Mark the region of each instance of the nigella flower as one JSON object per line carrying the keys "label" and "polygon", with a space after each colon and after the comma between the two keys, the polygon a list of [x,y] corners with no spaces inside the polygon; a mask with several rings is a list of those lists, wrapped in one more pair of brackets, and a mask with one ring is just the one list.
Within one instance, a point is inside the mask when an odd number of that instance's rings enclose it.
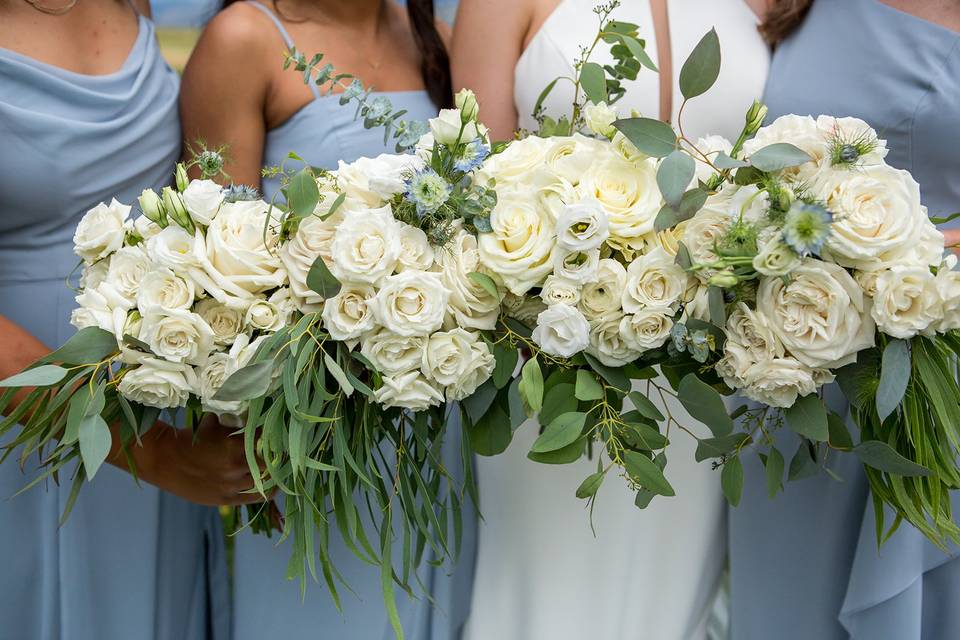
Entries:
{"label": "nigella flower", "polygon": [[244,201],[254,201],[260,199],[260,193],[256,188],[246,185],[231,184],[224,188],[222,192],[224,202],[230,203]]}
{"label": "nigella flower", "polygon": [[452,186],[431,168],[427,168],[413,174],[405,183],[406,187],[405,198],[416,206],[417,211],[421,216],[435,212],[446,202],[452,191]]}
{"label": "nigella flower", "polygon": [[831,232],[832,214],[822,206],[795,201],[791,206],[785,217],[783,229],[783,241],[799,255],[804,256],[819,253]]}
{"label": "nigella flower", "polygon": [[489,154],[490,150],[489,146],[485,144],[482,138],[478,137],[460,148],[454,162],[454,168],[461,172],[467,173],[480,166]]}
{"label": "nigella flower", "polygon": [[223,170],[224,160],[220,153],[216,151],[205,150],[196,157],[196,163],[204,176],[214,176],[218,174]]}

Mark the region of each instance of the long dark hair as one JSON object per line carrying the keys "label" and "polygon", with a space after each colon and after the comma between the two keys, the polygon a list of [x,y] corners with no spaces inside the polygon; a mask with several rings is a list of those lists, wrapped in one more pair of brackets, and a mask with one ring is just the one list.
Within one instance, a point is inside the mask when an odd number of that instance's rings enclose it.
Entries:
{"label": "long dark hair", "polygon": [[[425,88],[431,99],[438,108],[447,108],[453,105],[452,82],[447,49],[436,27],[435,13],[433,0],[406,0],[406,8],[415,43],[421,55],[421,73]],[[225,0],[222,6],[226,7],[240,0]],[[277,10],[276,2],[271,2],[273,9]]]}
{"label": "long dark hair", "polygon": [[772,46],[776,46],[798,28],[810,10],[813,0],[775,0],[768,10],[762,23],[759,28],[761,34],[766,42]]}

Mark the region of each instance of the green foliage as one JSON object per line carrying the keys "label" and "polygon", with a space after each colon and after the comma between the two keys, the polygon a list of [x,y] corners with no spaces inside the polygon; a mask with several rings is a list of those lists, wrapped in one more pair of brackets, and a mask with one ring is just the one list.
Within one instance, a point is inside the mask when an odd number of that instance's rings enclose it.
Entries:
{"label": "green foliage", "polygon": [[808,153],[789,143],[774,143],[759,150],[749,158],[750,166],[764,172],[775,172],[801,165],[812,160]]}
{"label": "green foliage", "polygon": [[715,29],[711,29],[698,43],[682,67],[679,76],[679,84],[681,92],[686,100],[704,94],[711,88],[718,78],[721,64],[721,53],[719,40]]}
{"label": "green foliage", "polygon": [[663,159],[658,169],[656,177],[659,188],[667,204],[674,208],[679,206],[688,186],[694,177],[695,171],[695,160],[688,154],[679,150],[675,150]]}
{"label": "green foliage", "polygon": [[560,415],[547,425],[544,431],[533,444],[531,451],[535,453],[543,453],[558,450],[575,442],[582,433],[586,418],[585,413],[575,412],[570,412]]}
{"label": "green foliage", "polygon": [[314,261],[310,269],[307,274],[306,281],[307,286],[325,299],[332,298],[338,294],[342,286],[338,279],[334,276],[325,262],[322,256],[318,256]]}
{"label": "green foliage", "polygon": [[741,499],[744,481],[744,477],[742,463],[739,456],[730,458],[723,466],[721,473],[721,487],[724,495],[729,503],[734,507],[738,506]]}
{"label": "green foliage", "polygon": [[879,417],[881,421],[885,420],[899,405],[903,398],[910,380],[912,369],[908,343],[903,340],[891,340],[883,350],[880,378],[876,392],[876,404]]}
{"label": "green foliage", "polygon": [[652,157],[661,158],[668,156],[678,148],[677,135],[669,125],[659,120],[641,117],[619,119],[612,124],[640,151]]}
{"label": "green foliage", "polygon": [[786,422],[790,429],[800,435],[816,441],[827,441],[829,437],[829,432],[826,407],[818,396],[813,394],[805,397],[798,398],[794,405],[784,411]]}
{"label": "green foliage", "polygon": [[688,374],[681,381],[678,390],[678,398],[690,415],[706,425],[717,438],[729,435],[733,429],[733,423],[728,414],[720,394],[714,389],[702,381],[694,374]]}
{"label": "green foliage", "polygon": [[48,387],[56,384],[62,381],[68,373],[68,370],[56,365],[40,365],[35,367],[27,369],[19,373],[0,381],[0,387]]}
{"label": "green foliage", "polygon": [[286,198],[291,214],[299,219],[312,214],[320,201],[320,193],[315,179],[310,169],[304,169],[294,174],[286,188]]}

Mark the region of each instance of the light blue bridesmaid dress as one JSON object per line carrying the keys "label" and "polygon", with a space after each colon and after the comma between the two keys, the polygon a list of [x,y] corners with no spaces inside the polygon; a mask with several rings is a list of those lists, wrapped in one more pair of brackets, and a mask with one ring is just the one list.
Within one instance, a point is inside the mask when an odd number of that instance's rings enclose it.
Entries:
{"label": "light blue bridesmaid dress", "polygon": [[[236,538],[234,569],[234,614],[233,631],[235,640],[310,637],[344,640],[390,640],[394,638],[382,601],[379,569],[360,560],[344,545],[336,532],[330,535],[330,554],[353,593],[340,587],[343,612],[337,611],[324,584],[308,582],[305,600],[301,600],[298,581],[287,581],[285,575],[291,548],[289,541],[278,546],[276,536],[272,539],[242,531]],[[321,96],[316,86],[310,84],[315,99],[267,134],[264,156],[265,166],[279,166],[293,150],[313,166],[336,169],[338,160],[346,161],[393,151],[392,145],[384,146],[382,129],[363,129],[362,122],[354,119],[354,106],[340,106],[338,96]],[[458,566],[433,566],[428,552],[418,573],[435,603],[422,598],[412,599],[397,589],[398,608],[406,637],[411,640],[456,640],[467,617],[470,601],[476,530],[475,510],[468,499],[463,508],[463,543]],[[427,120],[438,112],[425,91],[385,92],[396,109],[406,109],[408,118]],[[462,480],[459,415],[456,411],[448,423],[443,455],[446,467]],[[294,45],[287,32],[271,11],[258,3],[250,2],[273,20],[288,48]],[[278,188],[275,181],[264,182],[265,197],[269,200]],[[368,535],[374,530],[369,520],[365,525]]]}
{"label": "light blue bridesmaid dress", "polygon": [[[15,640],[196,640],[228,638],[229,630],[229,593],[217,510],[193,505],[145,484],[138,487],[130,475],[106,464],[82,491],[65,526],[57,526],[71,487],[70,473],[62,473],[60,486],[50,481],[14,498],[10,497],[38,473],[35,457],[20,471],[15,456],[0,466],[0,545],[4,559],[0,579],[0,638]],[[130,204],[145,187],[159,187],[168,182],[180,150],[180,130],[177,112],[178,77],[161,59],[152,23],[140,16],[137,40],[120,71],[95,77],[67,71],[0,48],[0,312],[53,348],[75,332],[68,321],[75,297],[67,282],[79,259],[72,253],[74,228],[85,211],[111,196]]]}
{"label": "light blue bridesmaid dress", "polygon": [[[745,460],[745,491],[740,507],[730,510],[732,633],[733,640],[944,640],[960,638],[960,562],[956,562],[956,547],[948,554],[927,542],[916,530],[905,524],[878,551],[866,477],[855,456],[831,452],[828,466],[844,479],[839,483],[824,474],[785,484],[785,493],[768,501],[760,459]],[[888,163],[913,172],[932,216],[960,210],[960,157],[956,144],[960,126],[960,34],[892,8],[878,0],[815,0],[806,21],[775,53],[766,90],[771,119],[787,113],[861,117],[889,141]],[[777,447],[788,457],[798,448],[797,438],[784,430],[777,434]],[[843,415],[847,404],[834,384],[825,391],[829,403]],[[960,513],[960,500],[953,496],[954,513]]]}

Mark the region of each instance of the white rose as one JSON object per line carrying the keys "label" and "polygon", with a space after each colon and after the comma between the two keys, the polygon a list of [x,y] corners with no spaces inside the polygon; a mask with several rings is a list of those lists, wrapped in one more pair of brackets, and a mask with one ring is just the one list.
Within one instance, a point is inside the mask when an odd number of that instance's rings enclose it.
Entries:
{"label": "white rose", "polygon": [[162,227],[157,224],[145,216],[141,215],[132,222],[134,232],[138,235],[145,241],[162,231]]}
{"label": "white rose", "polygon": [[240,308],[228,306],[212,298],[206,298],[196,304],[195,311],[207,324],[212,330],[215,343],[219,345],[232,344],[243,330],[244,320],[244,313]]}
{"label": "white rose", "polygon": [[208,226],[216,216],[223,201],[222,186],[210,180],[192,180],[182,194],[182,198],[187,210],[194,222]]}
{"label": "white rose", "polygon": [[561,248],[571,252],[579,251],[584,252],[599,248],[609,236],[609,224],[605,211],[597,201],[591,199],[587,199],[576,203],[568,204],[561,209],[556,225],[557,243]]}
{"label": "white rose", "polygon": [[284,318],[277,306],[269,301],[260,299],[253,301],[247,309],[244,318],[245,323],[250,329],[267,332],[275,332],[284,326]]}
{"label": "white rose", "polygon": [[615,246],[653,231],[655,219],[662,205],[660,192],[656,182],[656,164],[653,160],[631,163],[608,152],[607,158],[594,164],[581,179],[578,190],[582,197],[596,199],[607,213],[609,221],[610,243]]}
{"label": "white rose", "polygon": [[470,396],[485,382],[489,379],[493,372],[496,362],[486,343],[478,340],[471,348],[470,361],[462,376],[446,388],[445,393],[448,401],[455,401],[462,400]]}
{"label": "white rose", "polygon": [[[724,137],[719,135],[710,135],[697,139],[696,147],[714,162],[718,156],[720,152],[731,155],[733,147],[732,143]],[[707,182],[714,175],[714,170],[707,164],[701,161],[697,161],[693,185],[695,186],[697,181]]]}
{"label": "white rose", "polygon": [[[716,262],[718,258],[714,251],[715,244],[727,233],[731,224],[731,218],[729,214],[721,210],[710,208],[704,208],[688,221],[684,230],[682,241],[687,248],[694,264],[703,264]],[[715,271],[714,269],[701,269],[696,272],[696,276],[705,283]]]}
{"label": "white rose", "polygon": [[123,335],[123,331],[126,324],[128,307],[124,305],[113,304],[118,301],[108,299],[100,288],[88,288],[75,297],[79,307],[72,311],[70,321],[72,325],[78,329],[95,326],[112,333],[120,340]]}
{"label": "white rose", "polygon": [[335,213],[323,220],[320,216],[308,216],[300,220],[296,233],[279,247],[279,255],[288,275],[292,296],[297,308],[306,313],[318,311],[322,308],[323,298],[306,285],[307,276],[317,258],[323,258],[328,267],[332,266],[331,244],[338,227],[344,220],[344,207],[348,206],[345,201]]}
{"label": "white rose", "polygon": [[708,287],[700,284],[698,280],[693,279],[694,286],[688,288],[684,297],[685,303],[684,314],[684,318],[692,318],[705,321],[709,321],[710,319]]}
{"label": "white rose", "polygon": [[626,347],[639,354],[645,351],[661,347],[670,337],[670,332],[673,326],[673,311],[667,307],[649,307],[636,313],[627,315],[622,318],[619,326],[620,336]]}
{"label": "white rose", "polygon": [[324,304],[322,315],[326,330],[334,340],[346,341],[358,338],[364,333],[373,329],[375,325],[373,313],[370,307],[375,293],[373,287],[369,285],[348,285],[343,286],[336,296],[327,300]]}
{"label": "white rose", "polygon": [[793,357],[811,367],[835,368],[853,362],[858,351],[874,345],[874,323],[870,315],[870,303],[853,277],[840,266],[809,258],[792,271],[789,284],[779,277],[765,277],[761,279],[757,294],[756,309],[769,320],[773,331]]}
{"label": "white rose", "polygon": [[199,229],[193,235],[177,225],[170,225],[145,241],[147,254],[152,261],[160,266],[168,268],[181,275],[192,274],[199,271],[206,259],[206,251],[203,233]]}
{"label": "white rose", "polygon": [[746,386],[742,388],[744,395],[751,399],[773,407],[788,408],[794,405],[799,397],[806,396],[816,392],[818,386],[813,370],[793,358],[786,357],[763,360],[753,365],[745,371]]}
{"label": "white rose", "polygon": [[80,289],[95,288],[99,286],[107,277],[112,256],[100,260],[90,265],[84,265],[82,271],[79,283]]}
{"label": "white rose", "polygon": [[556,276],[552,275],[547,277],[539,297],[549,306],[553,304],[566,304],[571,306],[575,306],[580,302],[581,296],[580,285]]}
{"label": "white rose", "polygon": [[658,247],[630,263],[627,269],[626,282],[622,297],[621,305],[626,313],[635,313],[647,307],[675,307],[681,300],[688,286],[688,276],[684,269],[675,262],[674,258]]}
{"label": "white rose", "polygon": [[492,330],[495,326],[500,307],[499,299],[469,278],[467,274],[480,270],[480,260],[477,237],[461,229],[448,244],[436,253],[435,258],[444,286],[451,292],[448,304],[448,313],[452,315],[455,325],[469,329]]}
{"label": "white rose", "polygon": [[212,330],[198,314],[182,310],[169,310],[165,311],[152,311],[144,314],[141,327],[140,337],[150,348],[153,353],[172,362],[183,362],[196,365],[203,365],[214,347],[214,335]]}
{"label": "white rose", "polygon": [[[138,290],[146,284],[146,275],[151,266],[150,261],[143,249],[139,246],[120,247],[108,260],[109,266],[105,277],[101,282],[100,286],[109,285],[131,306],[138,295]],[[90,282],[89,276],[86,282]]]}
{"label": "white rose", "polygon": [[957,256],[952,253],[945,257],[937,272],[937,288],[942,304],[943,318],[937,327],[937,332],[945,332],[960,328],[960,271],[955,270],[957,263]]}
{"label": "white rose", "polygon": [[281,327],[289,325],[297,309],[296,303],[289,287],[281,287],[272,293],[268,301],[274,308],[278,314],[277,325],[277,330]]}
{"label": "white rose", "polygon": [[538,315],[536,326],[532,333],[532,339],[547,354],[564,358],[568,358],[586,349],[590,344],[590,326],[583,314],[574,307],[561,304],[557,304],[549,307]]}
{"label": "white rose", "polygon": [[581,285],[597,281],[600,262],[600,249],[595,249],[585,252],[568,252],[562,249],[558,249],[553,252],[552,264],[554,275],[570,282]]}
{"label": "white rose", "polygon": [[725,329],[728,345],[738,345],[754,354],[754,360],[781,358],[785,355],[784,347],[774,331],[769,319],[759,311],[751,309],[741,301],[730,314],[727,319]]}
{"label": "white rose", "polygon": [[556,175],[551,171],[541,167],[530,179],[529,184],[519,184],[507,189],[498,188],[498,192],[505,197],[510,193],[516,193],[523,197],[528,197],[529,189],[533,189],[533,201],[536,206],[547,214],[550,220],[555,224],[567,203],[576,202],[581,199],[576,187],[567,180]]}
{"label": "white rose", "polygon": [[375,391],[374,397],[376,401],[386,407],[396,407],[416,411],[424,410],[432,406],[439,406],[443,401],[443,394],[429,382],[425,378],[418,369],[393,376],[387,375],[383,377],[383,385]]}
{"label": "white rose", "polygon": [[407,336],[426,335],[439,329],[442,324],[450,292],[443,284],[440,274],[433,272],[415,271],[411,270],[387,277],[372,302],[373,315],[381,325],[398,334]]}
{"label": "white rose", "polygon": [[464,88],[457,92],[454,98],[456,108],[460,110],[464,118],[471,120],[476,120],[479,112],[479,108],[475,93],[472,90]]}
{"label": "white rose", "polygon": [[589,130],[598,135],[608,138],[612,137],[616,131],[613,125],[618,116],[616,109],[605,102],[596,103],[588,102],[583,109],[583,114],[586,125]]}
{"label": "white rose", "polygon": [[193,368],[188,365],[175,363],[151,357],[141,357],[139,366],[124,373],[117,388],[118,392],[127,399],[143,405],[163,409],[179,408],[185,406],[191,394],[197,391],[197,379]]}
{"label": "white rose", "polygon": [[797,147],[811,156],[812,161],[785,171],[786,175],[802,180],[808,179],[814,175],[819,165],[828,154],[827,142],[812,117],[789,114],[779,117],[769,125],[761,128],[754,137],[743,144],[743,155],[749,157],[761,149],[775,143],[788,143]]}
{"label": "white rose", "polygon": [[426,336],[402,336],[383,328],[374,331],[361,337],[361,354],[369,360],[382,375],[396,375],[420,367],[426,342]]}
{"label": "white rose", "polygon": [[919,238],[922,226],[929,221],[921,205],[919,186],[909,173],[884,165],[863,167],[855,171],[831,170],[824,172],[812,191],[834,215],[830,233],[825,244],[824,256],[844,266],[866,270],[875,269],[883,264],[897,262],[896,257],[907,252]]}
{"label": "white rose", "polygon": [[276,253],[277,233],[273,225],[268,225],[269,207],[265,202],[259,200],[224,203],[206,231],[206,259],[203,264],[203,270],[212,282],[200,282],[210,295],[223,301],[231,297],[249,300],[255,295],[280,286],[286,281],[286,273]]}
{"label": "white rose", "polygon": [[224,383],[233,373],[247,365],[254,355],[260,344],[266,337],[262,336],[251,343],[249,335],[241,334],[237,338],[229,352],[217,352],[211,355],[204,366],[197,373],[199,393],[203,410],[221,415],[230,414],[241,414],[247,402],[241,401],[233,401],[215,400],[214,397]]}
{"label": "white rose", "polygon": [[481,184],[486,184],[492,179],[496,180],[498,195],[502,187],[514,182],[526,180],[534,170],[542,165],[546,151],[550,145],[550,140],[534,136],[530,136],[519,140],[512,141],[502,152],[490,156],[484,163],[476,175],[477,181]]}
{"label": "white rose", "polygon": [[458,142],[467,143],[481,136],[482,126],[471,120],[464,122],[460,109],[441,109],[437,117],[428,120],[430,130],[436,142],[445,145],[452,145]]}
{"label": "white rose", "polygon": [[424,231],[409,224],[400,223],[399,240],[401,249],[396,269],[400,271],[411,269],[425,271],[430,269],[434,265],[435,253],[428,240]]}
{"label": "white rose", "polygon": [[75,253],[89,264],[105,257],[120,248],[123,244],[126,231],[126,221],[131,209],[131,206],[124,205],[113,199],[110,204],[100,203],[85,214],[77,226],[73,239]]}
{"label": "white rose", "polygon": [[468,396],[491,375],[496,363],[486,343],[478,339],[477,334],[457,328],[446,332],[436,332],[429,337],[424,351],[421,368],[428,379],[447,389],[446,398],[451,401],[460,400]]}
{"label": "white rose", "polygon": [[578,308],[589,318],[599,317],[609,312],[620,310],[622,305],[622,297],[625,290],[627,274],[625,268],[618,261],[611,259],[601,259],[599,263],[596,282],[585,284],[581,292],[581,298]]}
{"label": "white rose", "polygon": [[633,361],[640,355],[640,351],[633,349],[632,345],[625,340],[620,330],[621,322],[626,317],[620,312],[613,312],[590,321],[589,345],[586,351],[598,359],[602,364],[612,367],[621,367]]}
{"label": "white rose", "polygon": [[332,263],[331,271],[341,282],[378,283],[391,274],[396,266],[401,252],[400,227],[388,205],[378,209],[370,209],[350,213],[336,229],[331,246]]}
{"label": "white rose", "polygon": [[166,267],[159,267],[143,275],[137,299],[137,306],[143,313],[175,309],[189,309],[194,303],[196,294],[194,284],[191,280],[185,280]]}
{"label": "white rose", "polygon": [[579,134],[575,134],[571,136],[548,138],[549,145],[544,152],[544,166],[558,178],[563,181],[572,185],[578,184],[581,177],[591,165],[599,154],[601,149],[596,141]]}
{"label": "white rose", "polygon": [[554,226],[547,215],[532,204],[530,200],[517,197],[506,197],[499,200],[491,213],[490,220],[492,232],[481,234],[479,238],[479,252],[481,263],[491,271],[497,274],[512,293],[519,295],[540,284],[553,269],[551,257],[554,246]]}
{"label": "white rose", "polygon": [[889,269],[880,273],[876,282],[876,291],[871,312],[878,329],[893,337],[907,339],[923,332],[938,324],[943,317],[942,299],[937,284],[937,279],[930,271],[928,267],[918,267],[895,265]]}
{"label": "white rose", "polygon": [[633,143],[620,131],[616,131],[612,139],[612,148],[615,153],[627,162],[633,163],[637,163],[646,160],[650,157],[639,151]]}
{"label": "white rose", "polygon": [[382,154],[374,158],[360,158],[351,163],[339,162],[336,177],[338,186],[347,196],[358,200],[370,207],[380,207],[386,201],[391,199],[396,194],[406,191],[405,178],[424,167],[424,161],[416,155],[400,154]]}
{"label": "white rose", "polygon": [[758,273],[768,276],[784,276],[802,263],[800,257],[793,249],[788,246],[777,236],[767,241],[761,248],[759,252],[754,258],[752,263],[753,267]]}

